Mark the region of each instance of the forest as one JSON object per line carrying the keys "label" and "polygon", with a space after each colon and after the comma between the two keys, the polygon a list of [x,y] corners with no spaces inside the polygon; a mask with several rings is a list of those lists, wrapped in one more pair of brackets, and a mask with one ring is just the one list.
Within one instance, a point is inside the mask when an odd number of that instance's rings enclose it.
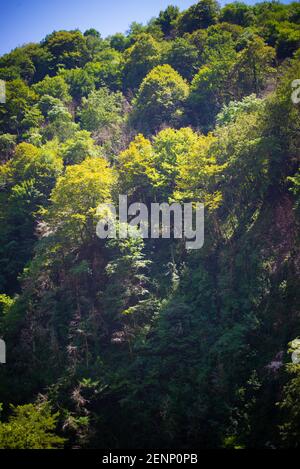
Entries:
{"label": "forest", "polygon": [[[133,22],[127,32],[104,37],[96,29],[47,32],[42,42],[25,44],[0,57],[0,78],[5,84],[6,102],[0,103],[0,337],[6,346],[6,363],[0,363],[0,449],[138,449],[158,448],[278,449],[300,447],[300,39],[300,3],[261,2],[251,6],[241,2],[229,3],[222,7],[214,0],[202,0],[185,10],[171,5],[144,24]],[[187,250],[184,239],[152,239],[132,238],[99,239],[96,233],[100,203],[118,204],[119,194],[127,194],[129,202],[153,203],[205,203],[205,243],[200,250]]]}

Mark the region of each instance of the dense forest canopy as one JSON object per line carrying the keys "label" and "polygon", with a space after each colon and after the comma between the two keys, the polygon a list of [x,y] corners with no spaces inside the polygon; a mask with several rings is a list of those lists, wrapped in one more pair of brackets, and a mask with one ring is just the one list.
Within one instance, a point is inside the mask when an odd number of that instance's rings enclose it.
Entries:
{"label": "dense forest canopy", "polygon": [[[0,79],[6,82],[6,103],[0,104],[0,337],[6,341],[7,363],[0,365],[0,448],[286,448],[300,446],[300,365],[290,357],[300,349],[300,245],[299,241],[300,205],[300,106],[294,80],[300,80],[300,3],[265,2],[250,6],[238,1],[222,7],[214,0],[201,0],[183,12],[171,5],[146,24],[133,23],[126,34],[117,33],[104,39],[96,29],[51,32],[39,43],[25,44],[0,57]],[[118,203],[118,194],[127,194],[130,202],[205,202],[205,243],[202,249],[188,252],[182,240],[128,238],[100,240],[96,235],[99,203]]]}

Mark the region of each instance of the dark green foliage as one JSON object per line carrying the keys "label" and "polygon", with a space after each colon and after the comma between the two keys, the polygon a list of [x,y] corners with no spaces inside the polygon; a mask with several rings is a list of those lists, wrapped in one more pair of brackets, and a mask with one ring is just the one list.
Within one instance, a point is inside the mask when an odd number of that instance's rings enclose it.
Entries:
{"label": "dark green foliage", "polygon": [[124,55],[125,60],[123,73],[124,75],[124,85],[125,89],[130,89],[134,90],[138,88],[144,78],[160,61],[160,44],[149,34],[141,33],[136,39],[133,45],[129,48],[125,50]]}
{"label": "dark green foliage", "polygon": [[[6,102],[0,104],[0,338],[6,340],[8,363],[0,366],[0,402],[4,402],[0,425],[0,447],[7,448],[164,448],[189,450],[193,448],[298,448],[300,432],[299,365],[291,363],[291,353],[300,351],[300,255],[299,234],[300,196],[300,106],[299,101],[300,59],[300,9],[298,3],[263,2],[251,7],[238,1],[220,8],[215,0],[202,0],[183,12],[171,5],[145,25],[133,22],[128,32],[104,38],[93,27],[85,31],[59,31],[51,33],[39,44],[25,44],[0,58],[0,79],[6,80]],[[184,240],[127,238],[102,240],[96,236],[96,225],[108,213],[98,204],[117,203],[119,194],[127,194],[130,202],[162,202],[205,202],[205,245],[200,251],[186,251]],[[122,227],[115,221],[116,232]]]}
{"label": "dark green foliage", "polygon": [[49,52],[51,57],[50,61],[53,72],[56,73],[59,67],[64,67],[69,69],[84,65],[88,58],[88,51],[85,38],[79,31],[57,31],[47,36],[41,45]]}
{"label": "dark green foliage", "polygon": [[170,47],[166,52],[164,57],[164,61],[173,67],[184,78],[190,80],[194,75],[198,69],[200,65],[200,55],[197,47],[186,39],[182,38],[176,38],[172,43]]}
{"label": "dark green foliage", "polygon": [[181,15],[178,21],[178,28],[180,32],[192,32],[198,29],[204,29],[217,22],[219,14],[219,3],[215,0],[200,0],[197,4],[193,5]]}
{"label": "dark green foliage", "polygon": [[159,25],[165,37],[169,37],[174,31],[175,25],[177,20],[179,16],[179,8],[171,5],[166,8],[166,10],[160,12],[158,17],[155,21],[156,24]]}
{"label": "dark green foliage", "polygon": [[20,134],[24,128],[22,124],[26,113],[37,100],[37,96],[33,90],[27,86],[25,82],[20,79],[10,81],[6,83],[6,104],[1,104],[0,111],[0,123],[2,132]]}
{"label": "dark green foliage", "polygon": [[224,6],[221,12],[220,21],[236,24],[245,27],[249,26],[255,22],[255,18],[252,7],[246,5],[246,4],[238,2],[230,3]]}

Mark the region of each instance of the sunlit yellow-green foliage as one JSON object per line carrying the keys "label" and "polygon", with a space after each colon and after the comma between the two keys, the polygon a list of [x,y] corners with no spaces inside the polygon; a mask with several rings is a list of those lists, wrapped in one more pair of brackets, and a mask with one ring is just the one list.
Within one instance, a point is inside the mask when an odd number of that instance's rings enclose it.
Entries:
{"label": "sunlit yellow-green foliage", "polygon": [[215,183],[215,176],[221,173],[226,165],[219,165],[211,149],[216,138],[211,135],[206,136],[199,134],[188,128],[177,130],[169,128],[158,133],[151,142],[142,135],[138,135],[126,151],[122,152],[119,158],[119,164],[120,184],[123,189],[135,194],[150,194],[161,201],[168,200],[188,201],[189,200],[207,202],[211,208],[216,208],[222,199],[219,193],[209,193],[209,186]]}
{"label": "sunlit yellow-green foliage", "polygon": [[0,422],[0,445],[1,449],[55,449],[62,448],[65,440],[55,434],[57,423],[58,413],[52,414],[48,404],[43,403],[37,405],[29,404],[21,406],[12,407],[12,414],[9,418],[8,422]]}
{"label": "sunlit yellow-green foliage", "polygon": [[51,195],[51,206],[49,210],[49,218],[51,225],[56,229],[62,228],[66,236],[73,238],[79,235],[83,236],[88,233],[94,236],[93,223],[97,207],[101,203],[108,202],[111,198],[111,190],[114,180],[114,174],[112,170],[104,159],[100,157],[88,157],[82,163],[66,167],[64,175],[59,177]]}
{"label": "sunlit yellow-green foliage", "polygon": [[0,315],[4,315],[7,314],[10,308],[14,302],[14,300],[10,297],[9,296],[4,294],[0,294]]}
{"label": "sunlit yellow-green foliage", "polygon": [[56,142],[49,142],[42,147],[38,148],[31,144],[23,142],[17,145],[13,159],[9,160],[6,164],[1,167],[1,173],[9,185],[18,183],[25,180],[34,179],[41,185],[51,178],[57,177],[62,172],[62,159],[58,154],[58,148]]}
{"label": "sunlit yellow-green foliage", "polygon": [[153,166],[153,149],[150,141],[141,134],[138,134],[130,144],[127,150],[126,150],[119,155],[118,162],[118,173],[122,190],[127,191],[131,196],[137,190],[145,196],[148,191],[150,182],[148,174]]}
{"label": "sunlit yellow-green foliage", "polygon": [[185,80],[169,65],[156,66],[145,78],[139,89],[135,102],[135,119],[140,128],[152,131],[158,129],[165,122],[175,125],[178,124],[183,113],[183,104],[187,98],[189,93],[189,87]]}
{"label": "sunlit yellow-green foliage", "polygon": [[206,204],[207,208],[211,210],[218,208],[223,197],[219,191],[214,191],[213,187],[216,187],[217,178],[224,170],[227,164],[220,165],[217,161],[214,151],[214,144],[217,140],[211,133],[206,136],[197,134],[197,138],[190,139],[190,143],[188,151],[181,153],[177,159],[178,171],[176,179],[176,186],[174,194],[174,198],[181,201],[183,200],[200,201]]}
{"label": "sunlit yellow-green foliage", "polygon": [[198,142],[199,135],[188,128],[183,128],[179,130],[168,128],[158,133],[153,140],[153,146],[155,154],[155,159],[153,172],[150,176],[154,186],[163,190],[166,188],[170,196],[170,190],[174,189],[176,185],[178,176],[180,170],[179,168],[183,157],[188,154],[191,147],[197,140]]}

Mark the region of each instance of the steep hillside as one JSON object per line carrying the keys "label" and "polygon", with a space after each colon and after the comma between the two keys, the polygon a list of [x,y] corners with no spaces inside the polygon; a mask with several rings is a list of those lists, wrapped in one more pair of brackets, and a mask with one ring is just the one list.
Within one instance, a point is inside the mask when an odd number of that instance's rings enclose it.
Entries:
{"label": "steep hillside", "polygon": [[[127,35],[119,34],[103,39],[98,31],[57,31],[47,35],[41,43],[23,45],[0,58],[0,78],[6,82],[6,103],[0,105],[0,336],[6,343],[7,363],[0,366],[0,400],[3,404],[0,427],[0,447],[7,448],[273,448],[300,447],[300,365],[296,359],[300,346],[300,198],[300,99],[300,23],[300,4],[261,3],[251,7],[240,2],[220,8],[214,0],[202,0],[184,12],[171,5],[145,26],[134,22]],[[120,194],[128,196],[128,203],[144,203],[150,211],[151,203],[205,203],[205,237],[202,249],[188,250],[184,239],[98,238],[96,228],[105,215],[97,207],[106,202],[118,208]],[[123,226],[117,222],[117,234]]]}

